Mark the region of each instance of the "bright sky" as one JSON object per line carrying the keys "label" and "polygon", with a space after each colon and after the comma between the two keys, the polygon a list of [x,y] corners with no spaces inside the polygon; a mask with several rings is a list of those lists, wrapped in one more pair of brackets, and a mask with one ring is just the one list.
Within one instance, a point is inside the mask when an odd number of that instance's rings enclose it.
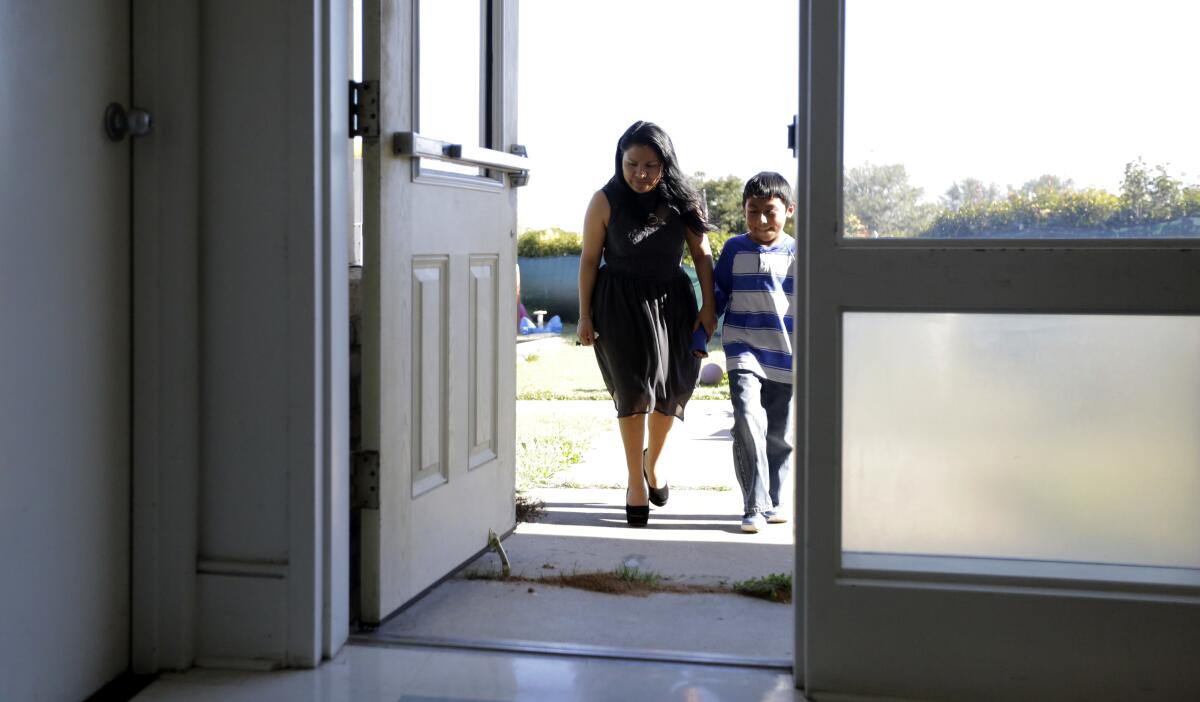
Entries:
{"label": "bright sky", "polygon": [[797,109],[798,3],[793,0],[607,0],[603,2],[520,0],[518,131],[535,162],[529,185],[518,192],[518,214],[521,228],[561,227],[579,232],[588,199],[612,174],[616,142],[627,127],[639,118],[655,122],[671,136],[683,172],[703,171],[712,178],[732,174],[745,179],[762,170],[778,170],[794,183],[797,165],[787,147],[787,127]]}
{"label": "bright sky", "polygon": [[1200,137],[1195,129],[1200,111],[1200,91],[1195,90],[1196,32],[1200,24],[1200,3],[1190,0],[1013,0],[990,2],[957,0],[847,0],[845,164],[850,168],[863,162],[905,164],[913,182],[926,188],[926,197],[942,195],[952,182],[968,176],[1015,187],[1046,173],[1074,179],[1077,187],[1099,187],[1118,193],[1125,163],[1141,156],[1149,166],[1163,164],[1174,177],[1200,183]]}
{"label": "bright sky", "polygon": [[[928,200],[935,200],[955,181],[968,176],[1013,187],[1047,173],[1073,179],[1077,185],[1118,190],[1125,163],[1140,157],[1190,184],[1200,182],[1200,142],[1194,127],[1200,112],[1200,91],[1195,90],[1195,29],[1200,26],[1200,2],[1188,0],[1012,0],[847,0],[845,165],[903,163]],[[797,164],[786,147],[786,128],[797,108],[798,4],[797,0],[520,0],[518,132],[534,163],[530,184],[518,192],[521,228],[559,227],[579,231],[588,198],[611,176],[616,139],[636,119],[655,121],[671,135],[683,171],[746,178],[761,170],[778,170],[794,183]]]}
{"label": "bright sky", "polygon": [[[1072,178],[1078,187],[1095,186],[1117,192],[1125,163],[1140,156],[1150,165],[1162,164],[1187,183],[1200,182],[1200,140],[1194,127],[1200,114],[1200,91],[1194,89],[1196,30],[1200,25],[1200,2],[1185,0],[1055,0],[847,0],[845,165],[903,163],[928,200],[936,200],[955,181],[969,176],[1013,187],[1047,173]],[[786,127],[797,107],[798,3],[794,0],[608,0],[602,3],[520,0],[519,131],[538,167],[519,196],[520,226],[579,229],[587,199],[610,175],[616,139],[635,118],[656,121],[671,135],[684,171],[746,178],[760,170],[778,170],[794,182],[796,165],[786,147]]]}

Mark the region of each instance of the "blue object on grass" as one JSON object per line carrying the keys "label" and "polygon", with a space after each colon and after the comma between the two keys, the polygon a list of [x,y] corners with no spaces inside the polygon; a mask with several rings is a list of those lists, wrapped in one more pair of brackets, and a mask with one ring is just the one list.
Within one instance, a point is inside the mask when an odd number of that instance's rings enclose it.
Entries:
{"label": "blue object on grass", "polygon": [[545,329],[550,332],[557,333],[562,333],[563,325],[562,321],[558,315],[555,315],[550,318],[546,324]]}
{"label": "blue object on grass", "polygon": [[519,332],[523,335],[534,333],[538,331],[538,327],[527,317],[522,317],[519,322]]}

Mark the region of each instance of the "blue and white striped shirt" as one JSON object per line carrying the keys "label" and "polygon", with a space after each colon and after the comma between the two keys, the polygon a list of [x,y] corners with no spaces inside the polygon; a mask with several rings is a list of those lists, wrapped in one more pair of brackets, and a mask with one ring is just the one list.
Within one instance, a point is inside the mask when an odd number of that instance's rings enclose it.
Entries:
{"label": "blue and white striped shirt", "polygon": [[724,314],[723,339],[727,370],[748,370],[765,379],[788,384],[792,383],[792,336],[795,303],[793,270],[796,247],[795,239],[785,233],[771,246],[759,245],[747,233],[726,240],[714,272],[714,290],[717,315]]}

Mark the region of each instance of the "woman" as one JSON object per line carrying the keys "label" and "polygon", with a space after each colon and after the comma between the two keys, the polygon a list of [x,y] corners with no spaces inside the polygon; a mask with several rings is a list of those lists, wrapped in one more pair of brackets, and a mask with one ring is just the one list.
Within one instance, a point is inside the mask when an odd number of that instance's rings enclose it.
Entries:
{"label": "woman", "polygon": [[[683,419],[685,406],[694,389],[701,361],[689,349],[693,333],[700,327],[710,339],[716,324],[712,282],[712,258],[702,200],[680,171],[670,138],[656,125],[641,120],[630,126],[617,142],[614,176],[591,199],[585,217],[579,284],[580,315],[578,330],[580,344],[593,345],[604,381],[615,403],[627,466],[626,516],[629,526],[643,526],[648,522],[649,502],[663,506],[669,497],[668,484],[655,468],[676,417]],[[704,302],[698,310],[691,281],[680,265],[685,242],[691,252]]]}

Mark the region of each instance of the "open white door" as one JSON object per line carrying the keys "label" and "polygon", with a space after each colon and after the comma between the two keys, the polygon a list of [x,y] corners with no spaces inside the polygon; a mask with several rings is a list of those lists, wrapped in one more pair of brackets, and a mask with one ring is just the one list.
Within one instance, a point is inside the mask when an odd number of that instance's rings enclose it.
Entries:
{"label": "open white door", "polygon": [[[811,81],[803,103],[801,184],[807,184],[806,316],[804,366],[808,386],[803,471],[805,588],[799,666],[807,694],[818,700],[871,698],[939,700],[1200,700],[1200,337],[1200,259],[1193,239],[1114,239],[1111,229],[1080,238],[1016,239],[1021,233],[962,240],[845,238],[842,212],[843,128],[853,124],[844,97],[852,91],[847,28],[865,15],[846,14],[855,0],[803,0],[802,72]],[[1063,26],[1050,32],[1066,56],[1076,28]],[[1167,4],[1119,8],[1126,21]],[[889,10],[930,11],[928,3],[888,3]],[[1053,125],[1058,107],[1028,104]],[[1022,37],[1008,36],[1009,51],[1034,50]],[[939,14],[971,3],[944,3]],[[1022,101],[1019,88],[1004,100]],[[920,106],[934,119],[937,106]]]}
{"label": "open white door", "polygon": [[503,0],[403,0],[364,7],[364,78],[379,80],[380,137],[366,140],[364,151],[363,448],[355,485],[359,495],[370,495],[377,475],[377,494],[357,501],[361,516],[360,621],[369,625],[380,621],[486,547],[490,530],[503,536],[514,526],[515,272],[516,193],[524,160],[511,155],[516,132],[517,3]]}

